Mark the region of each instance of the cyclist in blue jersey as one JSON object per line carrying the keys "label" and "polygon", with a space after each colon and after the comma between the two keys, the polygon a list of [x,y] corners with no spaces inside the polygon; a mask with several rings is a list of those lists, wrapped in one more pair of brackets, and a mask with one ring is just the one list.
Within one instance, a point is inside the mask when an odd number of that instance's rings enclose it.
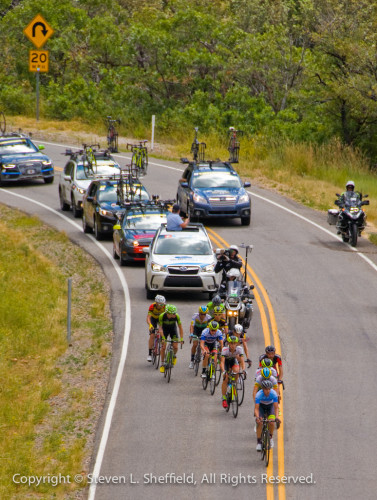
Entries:
{"label": "cyclist in blue jersey", "polygon": [[203,359],[202,378],[206,377],[205,373],[208,363],[209,353],[214,354],[214,362],[216,367],[217,361],[217,341],[220,346],[220,350],[224,349],[223,348],[223,338],[221,330],[219,329],[219,325],[216,321],[212,320],[208,325],[208,327],[204,329],[200,338],[201,340],[200,345],[203,355]]}
{"label": "cyclist in blue jersey", "polygon": [[[202,332],[207,326],[210,320],[211,320],[211,316],[208,314],[208,310],[207,306],[200,306],[198,312],[192,318],[190,326],[190,337],[194,336],[200,339]],[[191,361],[188,368],[194,368],[194,361],[196,349],[198,344],[198,340],[194,340],[193,345],[191,351]]]}
{"label": "cyclist in blue jersey", "polygon": [[262,388],[262,384],[263,380],[270,380],[272,383],[272,387],[276,392],[279,397],[279,389],[277,379],[274,375],[273,377],[272,371],[270,368],[264,367],[266,368],[261,369],[260,374],[256,377],[255,382],[253,393],[253,398],[255,402],[255,400],[257,392],[261,390]]}
{"label": "cyclist in blue jersey", "polygon": [[270,380],[265,380],[261,383],[262,389],[256,393],[254,415],[256,417],[257,429],[257,443],[256,450],[261,451],[262,447],[261,438],[263,417],[267,417],[269,421],[270,442],[270,446],[272,449],[274,444],[272,437],[273,437],[274,425],[278,410],[278,396],[276,392],[272,387],[273,385]]}

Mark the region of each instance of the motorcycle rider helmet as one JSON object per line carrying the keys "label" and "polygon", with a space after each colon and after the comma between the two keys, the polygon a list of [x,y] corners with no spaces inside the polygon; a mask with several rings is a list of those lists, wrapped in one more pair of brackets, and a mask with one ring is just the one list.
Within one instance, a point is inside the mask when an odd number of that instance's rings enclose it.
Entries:
{"label": "motorcycle rider helmet", "polygon": [[352,187],[352,191],[353,191],[355,187],[355,183],[351,180],[349,180],[346,184],[346,189],[347,191],[349,187]]}
{"label": "motorcycle rider helmet", "polygon": [[160,295],[156,295],[155,299],[155,303],[161,305],[166,304],[166,300],[164,296]]}
{"label": "motorcycle rider helmet", "polygon": [[228,336],[227,339],[228,344],[234,343],[238,343],[239,341],[239,339],[235,336]]}
{"label": "motorcycle rider helmet", "polygon": [[261,376],[265,379],[269,379],[271,375],[271,369],[269,368],[263,368],[261,371]]}
{"label": "motorcycle rider helmet", "polygon": [[234,329],[235,333],[240,334],[243,332],[243,328],[242,325],[238,324],[237,323],[234,327]]}
{"label": "motorcycle rider helmet", "polygon": [[165,312],[169,314],[176,314],[177,312],[177,307],[173,305],[168,304],[167,306],[166,304]]}
{"label": "motorcycle rider helmet", "polygon": [[276,350],[274,346],[270,345],[266,347],[265,350],[266,354],[268,352],[275,352]]}
{"label": "motorcycle rider helmet", "polygon": [[272,368],[273,364],[273,362],[272,360],[268,358],[264,358],[263,360],[262,358],[261,364],[262,368]]}
{"label": "motorcycle rider helmet", "polygon": [[201,306],[199,308],[199,314],[207,314],[208,312],[208,307],[205,305]]}
{"label": "motorcycle rider helmet", "polygon": [[263,380],[261,383],[261,387],[265,389],[272,389],[273,385],[271,381],[269,380]]}
{"label": "motorcycle rider helmet", "polygon": [[219,306],[222,302],[221,297],[219,295],[215,295],[212,299],[212,302],[213,306]]}
{"label": "motorcycle rider helmet", "polygon": [[218,322],[213,320],[208,324],[208,328],[213,331],[218,330],[219,326]]}
{"label": "motorcycle rider helmet", "polygon": [[214,314],[222,314],[223,312],[223,308],[220,306],[215,306],[213,310]]}
{"label": "motorcycle rider helmet", "polygon": [[229,247],[229,251],[233,251],[232,250],[236,252],[236,255],[239,251],[239,250],[237,246],[236,245],[232,245]]}
{"label": "motorcycle rider helmet", "polygon": [[233,268],[229,270],[226,275],[228,279],[232,279],[233,277],[236,281],[237,280],[241,278],[241,274],[238,268]]}

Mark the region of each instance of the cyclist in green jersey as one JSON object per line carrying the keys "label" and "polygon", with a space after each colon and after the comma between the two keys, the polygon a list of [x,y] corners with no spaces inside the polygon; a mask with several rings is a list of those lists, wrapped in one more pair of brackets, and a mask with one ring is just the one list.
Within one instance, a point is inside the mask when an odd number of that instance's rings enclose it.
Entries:
{"label": "cyclist in green jersey", "polygon": [[[183,342],[183,329],[181,323],[180,317],[177,313],[177,308],[173,305],[167,304],[165,308],[165,312],[159,316],[159,332],[161,336],[163,341],[168,337],[170,337],[172,341],[174,339],[178,340],[178,335],[177,326],[180,334],[180,341]],[[161,350],[161,363],[160,372],[163,373],[165,372],[164,362],[165,358],[166,343],[162,341]],[[174,359],[173,364],[176,365],[176,355],[178,348],[178,343],[174,341],[173,345],[174,353]]]}

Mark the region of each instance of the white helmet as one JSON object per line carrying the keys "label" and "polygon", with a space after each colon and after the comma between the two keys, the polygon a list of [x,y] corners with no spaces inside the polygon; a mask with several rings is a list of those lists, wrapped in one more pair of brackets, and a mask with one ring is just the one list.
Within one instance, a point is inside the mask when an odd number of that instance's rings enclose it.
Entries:
{"label": "white helmet", "polygon": [[238,247],[236,245],[232,245],[229,247],[229,251],[234,250],[235,250],[237,254],[239,251]]}
{"label": "white helmet", "polygon": [[227,278],[235,278],[237,280],[241,278],[241,274],[239,270],[240,269],[235,268],[231,268],[227,273]]}
{"label": "white helmet", "polygon": [[351,180],[349,180],[346,184],[346,188],[349,188],[347,187],[352,186],[354,189],[355,187],[355,183]]}
{"label": "white helmet", "polygon": [[160,295],[156,295],[155,300],[156,303],[159,304],[166,304],[166,300],[164,296]]}
{"label": "white helmet", "polygon": [[240,334],[243,332],[243,328],[242,325],[238,324],[237,323],[234,327],[234,329],[235,333]]}

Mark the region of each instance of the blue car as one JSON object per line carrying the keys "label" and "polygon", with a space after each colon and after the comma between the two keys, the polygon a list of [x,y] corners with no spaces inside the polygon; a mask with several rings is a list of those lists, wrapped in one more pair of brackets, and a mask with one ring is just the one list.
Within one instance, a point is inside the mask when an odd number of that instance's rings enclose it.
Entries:
{"label": "blue car", "polygon": [[40,151],[45,148],[41,144],[38,148],[29,137],[17,133],[0,136],[0,184],[22,180],[26,180],[43,179],[46,184],[51,184],[54,180],[54,170],[52,160]]}
{"label": "blue car", "polygon": [[190,162],[184,172],[182,178],[179,183],[177,195],[177,200],[181,210],[181,213],[189,215],[191,220],[198,220],[206,218],[240,218],[242,225],[246,226],[250,225],[251,213],[251,203],[250,198],[245,188],[250,186],[249,182],[243,183],[241,179],[230,163],[226,162],[217,161],[215,162],[201,162],[203,163]]}

